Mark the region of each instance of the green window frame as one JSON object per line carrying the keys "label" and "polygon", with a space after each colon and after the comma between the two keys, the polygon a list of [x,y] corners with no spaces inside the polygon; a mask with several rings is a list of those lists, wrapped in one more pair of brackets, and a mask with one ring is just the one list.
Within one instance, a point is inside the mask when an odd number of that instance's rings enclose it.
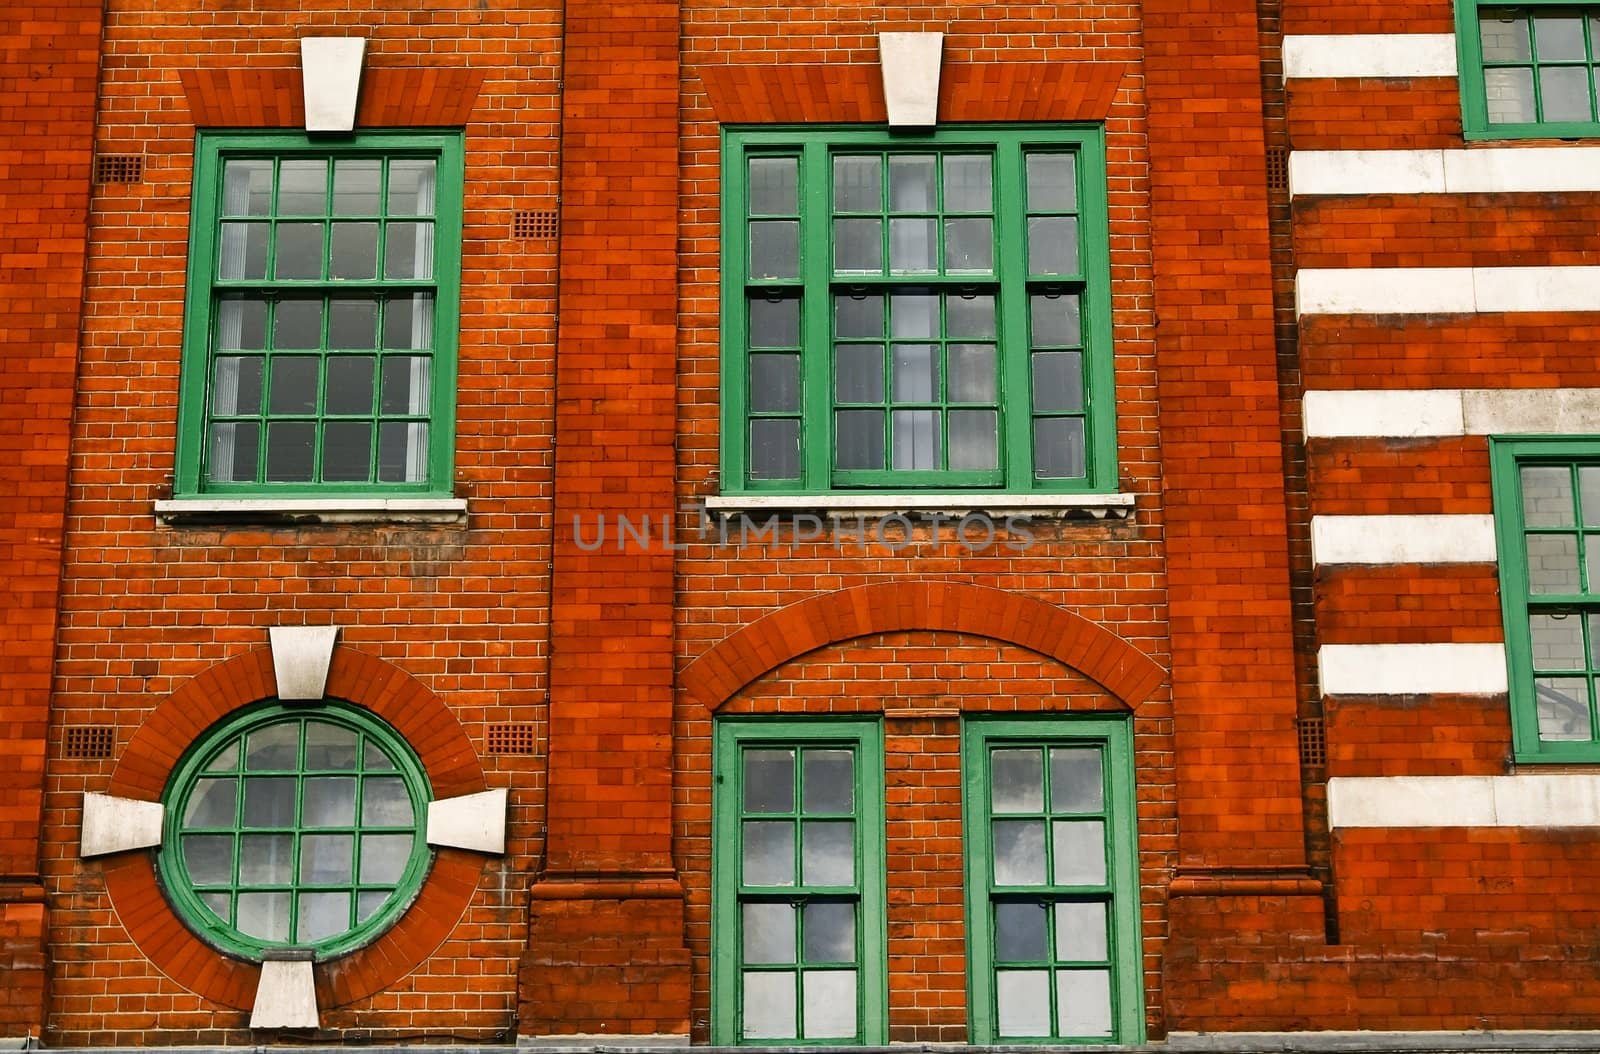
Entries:
{"label": "green window frame", "polygon": [[1091,493],[1115,490],[1117,474],[1104,132],[1100,126],[951,126],[923,136],[892,135],[885,129],[724,128],[722,144],[722,478],[724,494],[821,494],[859,489],[960,488],[998,492]]}
{"label": "green window frame", "polygon": [[973,1043],[1142,1043],[1144,1035],[1139,896],[1129,722],[1122,718],[971,719],[964,728],[963,767],[970,1031]]}
{"label": "green window frame", "polygon": [[801,1045],[885,1044],[887,1004],[882,734],[877,721],[816,719],[799,722],[724,720],[717,723],[714,751],[712,974],[712,1035],[714,1044]]}
{"label": "green window frame", "polygon": [[1536,4],[1506,4],[1457,0],[1456,15],[1464,130],[1467,139],[1566,138],[1600,135],[1600,4],[1592,0],[1545,0]]}
{"label": "green window frame", "polygon": [[1490,437],[1490,449],[1514,755],[1519,762],[1600,761],[1600,712],[1597,708],[1597,681],[1600,677],[1600,439],[1556,437],[1524,438]]}
{"label": "green window frame", "polygon": [[332,141],[293,133],[200,133],[197,138],[184,327],[184,345],[174,492],[181,496],[328,497],[344,494],[448,496],[452,490],[463,166],[461,133],[366,132]]}
{"label": "green window frame", "polygon": [[176,766],[163,795],[166,829],[156,860],[163,887],[179,917],[204,940],[227,953],[256,961],[276,948],[310,949],[319,960],[343,954],[366,944],[392,925],[415,899],[432,857],[423,832],[431,789],[420,760],[395,730],[367,711],[333,700],[315,706],[255,705],[226,718],[198,738]]}

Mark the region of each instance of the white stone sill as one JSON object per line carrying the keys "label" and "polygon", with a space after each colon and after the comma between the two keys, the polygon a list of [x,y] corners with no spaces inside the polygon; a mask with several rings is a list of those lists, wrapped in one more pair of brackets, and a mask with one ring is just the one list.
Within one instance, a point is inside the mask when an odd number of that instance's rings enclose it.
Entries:
{"label": "white stone sill", "polygon": [[1062,494],[1021,494],[912,492],[897,494],[766,495],[762,494],[708,497],[704,501],[705,512],[714,515],[780,515],[792,513],[812,513],[830,517],[883,516],[902,514],[915,517],[931,515],[960,516],[969,513],[985,513],[993,517],[1067,518],[1075,516],[1102,519],[1108,515],[1125,519],[1134,510],[1136,495],[1129,493]]}
{"label": "white stone sill", "polygon": [[465,525],[467,518],[467,500],[459,498],[334,498],[318,499],[288,498],[243,498],[189,499],[161,499],[154,503],[154,513],[158,522],[168,526],[202,524],[317,524],[321,523],[364,524]]}

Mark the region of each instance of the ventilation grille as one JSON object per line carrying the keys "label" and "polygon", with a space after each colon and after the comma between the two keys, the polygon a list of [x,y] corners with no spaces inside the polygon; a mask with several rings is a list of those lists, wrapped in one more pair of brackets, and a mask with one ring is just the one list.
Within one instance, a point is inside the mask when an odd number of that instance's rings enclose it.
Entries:
{"label": "ventilation grille", "polygon": [[527,239],[552,239],[556,237],[558,228],[558,217],[556,211],[518,211],[513,213],[511,232],[513,237]]}
{"label": "ventilation grille", "polygon": [[536,752],[537,745],[536,726],[530,722],[492,724],[488,726],[486,740],[487,752],[491,754],[506,755],[530,755]]}
{"label": "ventilation grille", "polygon": [[1297,719],[1299,749],[1301,762],[1304,767],[1322,767],[1327,764],[1324,719],[1320,717],[1309,717]]}
{"label": "ventilation grille", "polygon": [[115,744],[115,729],[110,726],[73,726],[65,729],[64,754],[65,758],[92,760],[107,759],[112,756]]}
{"label": "ventilation grille", "polygon": [[1286,191],[1288,187],[1288,151],[1280,147],[1271,147],[1266,150],[1266,178],[1267,186],[1270,191]]}
{"label": "ventilation grille", "polygon": [[98,184],[131,184],[141,182],[143,173],[143,157],[139,155],[97,155],[94,162],[94,182]]}

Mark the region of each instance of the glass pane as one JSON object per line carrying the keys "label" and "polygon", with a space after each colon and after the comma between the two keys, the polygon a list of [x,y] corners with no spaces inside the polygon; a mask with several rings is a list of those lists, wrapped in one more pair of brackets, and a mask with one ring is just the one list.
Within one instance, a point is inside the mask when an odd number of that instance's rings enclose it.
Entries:
{"label": "glass pane", "polygon": [[991,345],[953,344],[947,348],[949,371],[949,399],[954,402],[994,402],[998,396],[995,347]]}
{"label": "glass pane", "polygon": [[879,156],[861,157],[835,157],[833,170],[834,208],[835,212],[875,212],[881,210],[881,162]]}
{"label": "glass pane", "polygon": [[796,974],[791,971],[748,971],[743,974],[743,986],[741,1003],[743,1027],[742,1036],[747,1039],[780,1038],[794,1038],[796,1034]]}
{"label": "glass pane", "polygon": [[1527,527],[1561,527],[1574,525],[1574,506],[1570,469],[1565,466],[1523,466],[1520,470],[1520,480],[1523,503],[1524,522]]}
{"label": "glass pane", "polygon": [[898,470],[933,470],[941,467],[939,422],[940,414],[935,410],[896,410],[893,414],[893,469]]}
{"label": "glass pane", "polygon": [[269,229],[265,223],[222,223],[218,271],[221,279],[260,279],[265,277],[268,251]]}
{"label": "glass pane", "polygon": [[992,793],[992,811],[996,814],[1042,812],[1045,804],[1043,755],[1039,749],[998,749],[991,752],[990,772]]}
{"label": "glass pane", "polygon": [[1036,902],[999,902],[994,905],[995,921],[995,939],[994,956],[997,961],[1010,962],[1039,962],[1048,959],[1046,905]]}
{"label": "glass pane", "polygon": [[801,404],[800,381],[800,359],[798,355],[757,355],[751,357],[750,392],[750,411],[755,412],[798,412]]}
{"label": "glass pane", "polygon": [[1083,410],[1082,371],[1082,355],[1075,351],[1034,352],[1031,357],[1034,411],[1042,413],[1053,412],[1077,412]]}
{"label": "glass pane", "polygon": [[856,958],[855,941],[855,907],[853,903],[821,901],[806,903],[802,919],[804,958],[809,963],[837,963],[854,962]]}
{"label": "glass pane", "polygon": [[371,891],[358,893],[357,912],[357,924],[364,922],[376,914],[393,895],[383,891]]}
{"label": "glass pane", "polygon": [[242,892],[237,899],[237,929],[248,936],[267,941],[286,942],[289,938],[290,892]]}
{"label": "glass pane", "polygon": [[427,279],[433,276],[433,248],[434,226],[429,222],[407,222],[389,222],[386,232],[384,274],[388,279]]}
{"label": "glass pane", "polygon": [[803,809],[808,813],[824,813],[847,814],[853,812],[853,753],[848,750],[808,750],[803,753],[802,793]]}
{"label": "glass pane", "polygon": [[794,215],[798,213],[798,159],[791,157],[775,158],[753,158],[749,160],[748,181],[749,213],[753,215]]}
{"label": "glass pane", "polygon": [[1051,776],[1051,805],[1054,812],[1095,812],[1103,809],[1103,788],[1100,753],[1094,748],[1053,748],[1050,752]]}
{"label": "glass pane", "polygon": [[836,345],[836,402],[882,402],[884,398],[884,346],[875,344]]}
{"label": "glass pane", "polygon": [[398,882],[403,874],[414,844],[414,836],[409,834],[362,835],[360,851],[359,881],[364,884],[393,884]]}
{"label": "glass pane", "polygon": [[996,973],[996,986],[998,1030],[1001,1037],[1041,1037],[1050,1035],[1049,972],[1042,970],[1011,971],[1003,970]]}
{"label": "glass pane", "polygon": [[937,270],[937,220],[922,218],[895,218],[890,220],[890,272],[896,274],[919,273],[931,273]]}
{"label": "glass pane", "polygon": [[336,279],[359,280],[373,279],[376,274],[376,258],[378,235],[378,224],[345,222],[332,224],[332,252],[330,276]]}
{"label": "glass pane", "polygon": [[310,423],[294,424],[274,423],[269,427],[268,434],[266,476],[267,482],[310,482],[313,478],[313,464],[315,425]]}
{"label": "glass pane", "polygon": [[884,412],[880,410],[848,410],[835,413],[835,424],[837,455],[837,467],[841,469],[871,470],[884,468],[885,461]]}
{"label": "glass pane", "polygon": [[1028,220],[1029,274],[1066,275],[1076,274],[1078,270],[1077,220],[1073,217],[1033,217]]}
{"label": "glass pane", "polygon": [[[1589,83],[1589,71],[1585,66],[1544,68],[1540,70],[1541,120],[1548,122],[1586,122],[1592,119],[1591,95]],[[1577,18],[1570,20],[1578,24]]]}
{"label": "glass pane", "polygon": [[1040,478],[1068,478],[1084,476],[1086,468],[1084,426],[1081,418],[1041,418],[1034,421],[1034,457],[1035,475]]}
{"label": "glass pane", "polygon": [[354,837],[347,834],[304,835],[301,840],[300,851],[299,882],[311,884],[348,884],[354,880],[353,865]]}
{"label": "glass pane", "polygon": [[993,271],[993,244],[992,221],[987,218],[947,219],[945,223],[946,253],[946,272],[952,274],[987,274]]}
{"label": "glass pane", "polygon": [[197,781],[189,796],[182,823],[185,829],[206,828],[232,828],[235,822],[236,810],[237,782],[233,778],[220,779],[201,779]]}
{"label": "glass pane", "polygon": [[1106,879],[1106,871],[1103,821],[1057,821],[1053,822],[1054,882],[1060,885],[1103,885]]}
{"label": "glass pane", "polygon": [[272,362],[270,412],[274,414],[312,414],[316,409],[319,358],[307,356],[277,357]]}
{"label": "glass pane", "polygon": [[231,922],[231,895],[225,892],[200,894],[200,900],[217,918],[225,922]]}
{"label": "glass pane", "polygon": [[[370,414],[373,408],[376,362],[375,357],[341,355],[330,357],[327,363],[327,385],[325,409],[328,414]],[[363,454],[361,459],[364,479],[366,459],[365,454],[370,448],[370,440],[360,444]],[[363,422],[362,428],[369,427]]]}
{"label": "glass pane", "polygon": [[937,400],[939,391],[939,347],[928,344],[897,344],[892,346],[893,356],[893,374],[892,397],[895,402],[925,402]]}
{"label": "glass pane", "polygon": [[338,215],[376,215],[379,211],[379,195],[382,161],[377,159],[340,159],[335,162],[334,177],[334,197],[333,212]]}
{"label": "glass pane", "polygon": [[362,787],[361,823],[367,826],[410,826],[414,821],[413,805],[404,781],[396,777],[378,777],[365,780]]}
{"label": "glass pane", "polygon": [[993,295],[975,295],[953,296],[946,299],[947,329],[950,338],[995,338],[996,332],[995,299]]}
{"label": "glass pane", "polygon": [[992,212],[992,189],[991,160],[987,155],[971,156],[947,156],[943,159],[945,211],[950,212]]}
{"label": "glass pane", "polygon": [[1585,526],[1600,526],[1600,466],[1580,466],[1578,472],[1583,514],[1582,518]]}
{"label": "glass pane", "polygon": [[390,770],[394,768],[393,763],[377,744],[369,741],[364,747],[362,764],[364,769],[369,771]]}
{"label": "glass pane", "polygon": [[835,297],[836,335],[841,338],[881,337],[884,332],[884,301],[881,295],[839,295]]}
{"label": "glass pane", "polygon": [[742,881],[745,886],[793,886],[795,881],[794,824],[788,821],[747,821],[743,823]]}
{"label": "glass pane", "polygon": [[1040,820],[1002,820],[993,822],[992,831],[995,884],[1004,886],[1044,885],[1046,881],[1046,858],[1044,840],[1044,822]]}
{"label": "glass pane", "polygon": [[266,326],[267,302],[261,299],[233,296],[226,296],[219,301],[217,333],[217,346],[219,350],[258,350],[266,347]]}
{"label": "glass pane", "polygon": [[383,422],[380,427],[379,440],[379,482],[421,482],[427,477],[428,451],[428,425],[424,422]]}
{"label": "glass pane", "polygon": [[350,906],[351,894],[347,892],[312,892],[300,894],[297,927],[297,942],[310,943],[326,939],[346,932],[350,927]]}
{"label": "glass pane", "polygon": [[323,215],[326,211],[327,163],[325,159],[293,159],[282,161],[280,169],[278,207],[278,215]]}
{"label": "glass pane", "polygon": [[274,827],[293,827],[295,820],[295,804],[296,782],[292,777],[256,777],[245,780],[243,818],[244,826],[253,828]]}
{"label": "glass pane", "polygon": [[759,419],[751,421],[750,475],[756,479],[796,479],[800,474],[799,420],[790,419]]}
{"label": "glass pane", "polygon": [[378,309],[376,300],[332,300],[329,309],[329,330],[327,346],[331,349],[365,350],[377,348],[377,323]]}
{"label": "glass pane", "polygon": [[882,243],[882,225],[879,219],[856,218],[852,219],[834,219],[834,271],[841,273],[877,274],[883,271]]}
{"label": "glass pane", "polygon": [[755,279],[788,279],[798,276],[799,258],[799,226],[796,221],[753,221],[749,225],[750,276]]}
{"label": "glass pane", "polygon": [[333,777],[313,777],[304,779],[302,810],[302,827],[348,826],[354,823],[356,783],[355,778]]}
{"label": "glass pane", "polygon": [[[1562,61],[1584,61],[1586,57],[1582,19],[1578,14],[1551,14],[1537,15],[1533,20],[1534,34],[1539,60],[1543,62]],[[1548,108],[1548,95],[1545,102]]]}
{"label": "glass pane", "polygon": [[218,357],[214,364],[212,413],[219,416],[254,415],[260,412],[262,399],[264,359],[258,357]]}
{"label": "glass pane", "polygon": [[277,244],[274,275],[280,279],[318,279],[323,275],[324,229],[322,223],[280,223],[277,229]]}
{"label": "glass pane", "polygon": [[432,160],[399,159],[390,162],[388,197],[388,214],[393,215],[415,215],[428,216],[434,214],[436,193],[436,163]]}
{"label": "glass pane", "polygon": [[284,722],[254,731],[249,736],[245,758],[245,769],[254,771],[290,769],[298,768],[299,722]]}
{"label": "glass pane", "polygon": [[206,835],[202,836],[187,836],[182,839],[185,867],[192,881],[198,885],[213,885],[230,884],[233,880],[233,837],[226,835]]}
{"label": "glass pane", "polygon": [[741,905],[743,961],[749,964],[791,964],[795,962],[795,907],[786,903],[751,902]]}
{"label": "glass pane", "polygon": [[806,822],[802,828],[802,883],[808,886],[851,886],[854,882],[854,823],[847,821]]}
{"label": "glass pane", "polygon": [[1070,294],[1055,295],[1039,294],[1030,297],[1030,310],[1032,334],[1032,342],[1035,347],[1048,346],[1073,346],[1081,343],[1081,326],[1078,296]]}
{"label": "glass pane", "polygon": [[935,170],[936,159],[929,155],[904,155],[891,157],[889,163],[890,212],[936,212],[935,190],[936,176]]}
{"label": "glass pane", "polygon": [[998,414],[992,410],[953,410],[948,415],[949,469],[960,471],[990,471],[998,468]]}
{"label": "glass pane", "polygon": [[833,970],[829,971],[809,971],[802,974],[804,1038],[847,1038],[856,1036],[856,972],[852,970]]}
{"label": "glass pane", "polygon": [[424,356],[384,356],[382,371],[381,412],[387,415],[392,414],[421,415],[427,413],[430,399],[430,360]]}
{"label": "glass pane", "polygon": [[1063,902],[1055,905],[1056,957],[1058,961],[1102,961],[1108,958],[1108,943],[1105,905],[1097,902]]}
{"label": "glass pane", "polygon": [[1034,212],[1070,212],[1076,209],[1075,157],[1069,154],[1030,154],[1025,159],[1027,202],[1028,210]]}
{"label": "glass pane", "polygon": [[1577,563],[1577,541],[1575,536],[1566,534],[1536,534],[1526,536],[1529,590],[1534,594],[1575,594],[1581,591]]}
{"label": "glass pane", "polygon": [[265,216],[270,214],[273,165],[271,159],[230,159],[224,165],[223,214],[231,216]]}
{"label": "glass pane", "polygon": [[749,303],[749,342],[751,347],[772,348],[798,347],[800,341],[800,301],[792,297],[774,300],[754,296]]}
{"label": "glass pane", "polygon": [[1532,664],[1537,671],[1580,670],[1585,669],[1585,657],[1582,616],[1572,613],[1545,614],[1533,613],[1529,615]]}
{"label": "glass pane", "polygon": [[232,771],[237,768],[239,753],[239,740],[233,740],[223,749],[217,752],[205,766],[205,770],[210,772],[225,771]]}
{"label": "glass pane", "polygon": [[1531,123],[1536,120],[1535,111],[1532,70],[1525,68],[1500,68],[1484,70],[1487,116],[1489,123]]}
{"label": "glass pane", "polygon": [[408,297],[392,297],[386,301],[383,329],[383,347],[393,349],[423,349],[431,347],[434,315],[432,293],[418,293]]}
{"label": "glass pane", "polygon": [[939,336],[940,326],[939,295],[932,293],[897,293],[892,295],[890,305],[891,324],[890,329],[891,336],[898,338],[933,338]]}
{"label": "glass pane", "polygon": [[313,349],[321,347],[323,302],[319,300],[294,299],[281,301],[277,304],[274,314],[273,346],[278,349]]}
{"label": "glass pane", "polygon": [[1065,971],[1057,974],[1058,1017],[1060,1034],[1064,1036],[1108,1036],[1112,1032],[1109,971]]}
{"label": "glass pane", "polygon": [[1526,15],[1513,17],[1506,15],[1480,16],[1480,32],[1484,60],[1488,62],[1529,61],[1532,57],[1529,39],[1529,22]]}
{"label": "glass pane", "polygon": [[241,836],[239,846],[239,882],[243,885],[289,885],[293,880],[293,862],[294,836],[290,834],[270,834],[260,835],[248,834]]}
{"label": "glass pane", "polygon": [[1546,677],[1535,680],[1535,697],[1540,739],[1546,741],[1586,741],[1593,738],[1588,700],[1588,681],[1584,678],[1565,677],[1561,678]]}
{"label": "glass pane", "polygon": [[794,811],[795,752],[791,749],[746,749],[743,755],[743,810],[748,813],[789,813]]}

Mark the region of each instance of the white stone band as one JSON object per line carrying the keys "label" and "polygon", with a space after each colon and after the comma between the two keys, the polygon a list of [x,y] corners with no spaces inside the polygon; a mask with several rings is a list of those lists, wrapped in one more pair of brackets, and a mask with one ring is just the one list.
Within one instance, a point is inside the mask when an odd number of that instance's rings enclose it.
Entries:
{"label": "white stone band", "polygon": [[1372,565],[1401,564],[1494,563],[1497,557],[1493,515],[1462,514],[1454,515],[1375,515],[1313,516],[1311,523],[1312,561],[1318,565],[1359,564]]}
{"label": "white stone band", "polygon": [[1600,191],[1600,146],[1563,146],[1524,149],[1295,151],[1289,157],[1289,179],[1291,196],[1336,196],[1386,194],[1544,193]]}
{"label": "white stone band", "polygon": [[1327,780],[1329,824],[1333,828],[1482,827],[1600,828],[1600,774],[1520,774],[1511,776],[1366,777],[1338,777]]}
{"label": "white stone band", "polygon": [[1492,695],[1506,693],[1508,684],[1504,646],[1498,643],[1424,643],[1398,644],[1323,645],[1317,654],[1322,695],[1406,695],[1421,694]]}
{"label": "white stone band", "polygon": [[1362,391],[1307,391],[1304,397],[1304,425],[1307,438],[1374,437],[1404,438],[1504,434],[1583,434],[1600,432],[1600,388],[1545,388],[1541,389],[1465,389]]}
{"label": "white stone band", "polygon": [[1361,315],[1451,314],[1600,311],[1600,266],[1557,266],[1549,267],[1485,267],[1305,269],[1296,276],[1296,306],[1298,315],[1350,314]]}
{"label": "white stone band", "polygon": [[1455,77],[1457,73],[1457,48],[1453,34],[1407,34],[1288,35],[1283,38],[1283,74],[1285,79]]}

